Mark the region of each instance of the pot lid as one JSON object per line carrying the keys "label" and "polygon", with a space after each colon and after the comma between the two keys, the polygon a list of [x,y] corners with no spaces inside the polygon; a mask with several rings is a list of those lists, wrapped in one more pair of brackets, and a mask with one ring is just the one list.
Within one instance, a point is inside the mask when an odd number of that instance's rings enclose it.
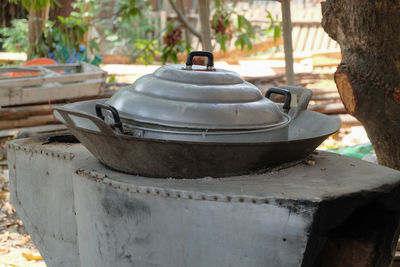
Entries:
{"label": "pot lid", "polygon": [[[211,52],[191,52],[185,65],[169,65],[161,67],[152,74],[142,76],[133,85],[123,88],[113,95],[107,102],[118,110],[120,117],[128,123],[132,121],[170,127],[205,129],[259,129],[279,126],[287,122],[290,118],[280,111],[277,105],[261,94],[257,87],[245,81],[236,73],[220,69],[213,68],[213,61]],[[194,56],[208,56],[208,65],[206,69],[202,66],[193,66],[192,61]]]}

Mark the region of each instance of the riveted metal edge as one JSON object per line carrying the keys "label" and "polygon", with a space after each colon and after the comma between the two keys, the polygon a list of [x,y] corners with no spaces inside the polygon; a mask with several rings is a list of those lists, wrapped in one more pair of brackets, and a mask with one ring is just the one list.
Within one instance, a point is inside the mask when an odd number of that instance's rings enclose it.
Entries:
{"label": "riveted metal edge", "polygon": [[[215,194],[210,195],[200,192],[191,192],[179,190],[167,190],[163,188],[148,186],[144,186],[128,184],[112,180],[105,174],[102,174],[95,171],[91,171],[81,168],[80,168],[74,172],[81,177],[85,177],[89,179],[113,188],[119,190],[131,193],[144,194],[161,197],[170,198],[201,201],[201,200],[218,202],[233,203],[245,203],[249,204],[262,205],[262,204],[286,207],[291,210],[293,209],[293,204],[281,199],[264,197],[251,197],[243,195],[237,195]],[[319,203],[312,201],[303,201],[302,205],[309,206],[317,206]]]}
{"label": "riveted metal edge", "polygon": [[24,146],[20,146],[15,144],[8,143],[7,146],[8,149],[13,149],[17,151],[21,150],[22,151],[28,154],[38,154],[47,155],[45,156],[60,158],[60,159],[73,160],[75,156],[73,153],[68,153],[56,152],[43,149],[33,148],[28,148]]}

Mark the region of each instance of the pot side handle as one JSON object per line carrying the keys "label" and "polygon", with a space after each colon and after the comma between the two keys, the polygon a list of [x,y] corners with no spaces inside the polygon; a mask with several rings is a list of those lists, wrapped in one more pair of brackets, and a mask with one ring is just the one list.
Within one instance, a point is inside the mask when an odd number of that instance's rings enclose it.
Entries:
{"label": "pot side handle", "polygon": [[272,93],[279,94],[285,96],[285,101],[283,105],[283,109],[285,113],[288,113],[291,107],[291,94],[288,90],[276,87],[271,87],[266,91],[265,96],[266,98],[270,98],[270,96]]}
{"label": "pot side handle", "polygon": [[311,101],[312,94],[312,90],[300,87],[290,86],[279,86],[279,88],[285,89],[289,91],[291,94],[300,95],[299,99],[296,106],[292,104],[290,109],[289,114],[292,118],[292,119],[297,117],[302,111],[307,109],[310,99]]}
{"label": "pot side handle", "polygon": [[[86,130],[92,131],[106,135],[113,136],[117,135],[116,131],[112,129],[112,127],[102,120],[94,115],[88,114],[84,112],[77,112],[68,108],[60,107],[55,109],[62,117],[62,122],[70,128],[77,130],[81,129]],[[89,123],[84,123],[79,126],[79,121],[86,121]],[[91,123],[94,126],[90,126]]]}
{"label": "pot side handle", "polygon": [[119,129],[120,133],[124,133],[123,128],[123,126],[118,113],[117,109],[110,105],[105,103],[96,103],[95,108],[96,114],[98,118],[104,121],[105,119],[105,118],[102,113],[102,109],[104,109],[110,111],[112,115],[114,120],[114,124],[111,125],[113,129]]}

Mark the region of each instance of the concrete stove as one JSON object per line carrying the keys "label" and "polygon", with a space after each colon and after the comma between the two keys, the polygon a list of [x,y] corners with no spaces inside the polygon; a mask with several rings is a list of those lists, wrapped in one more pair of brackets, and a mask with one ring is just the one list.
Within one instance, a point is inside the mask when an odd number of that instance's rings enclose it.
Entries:
{"label": "concrete stove", "polygon": [[318,152],[312,155],[312,164],[291,163],[260,174],[223,178],[182,179],[156,179],[124,174],[104,167],[80,144],[53,143],[44,145],[43,137],[12,141],[8,145],[8,153],[10,173],[11,200],[48,266],[97,266],[163,266],[167,267],[228,266],[252,267],[269,266],[357,266],[388,266],[392,258],[392,253],[399,234],[400,202],[400,172],[370,163],[326,152]]}

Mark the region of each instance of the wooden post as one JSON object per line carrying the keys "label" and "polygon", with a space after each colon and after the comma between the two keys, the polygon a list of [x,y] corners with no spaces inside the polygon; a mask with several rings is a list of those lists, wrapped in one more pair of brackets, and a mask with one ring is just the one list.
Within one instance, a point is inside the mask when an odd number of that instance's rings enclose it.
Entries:
{"label": "wooden post", "polygon": [[199,0],[199,13],[201,26],[202,40],[202,47],[203,51],[207,51],[211,52],[213,51],[211,41],[210,25],[210,21],[209,0]]}
{"label": "wooden post", "polygon": [[285,56],[285,61],[286,81],[287,85],[295,85],[295,81],[293,65],[293,59],[292,36],[291,16],[290,7],[290,0],[281,0],[281,5],[283,25],[284,50]]}

